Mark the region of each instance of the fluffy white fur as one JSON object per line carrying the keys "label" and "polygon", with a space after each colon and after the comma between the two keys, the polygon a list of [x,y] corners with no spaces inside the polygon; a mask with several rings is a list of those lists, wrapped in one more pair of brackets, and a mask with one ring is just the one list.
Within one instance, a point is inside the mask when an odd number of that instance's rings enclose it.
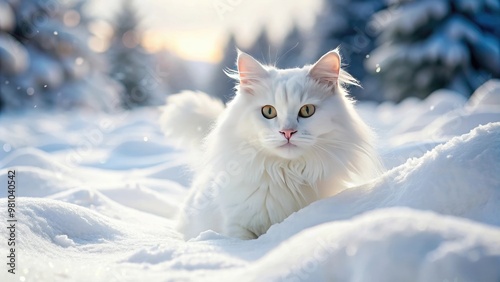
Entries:
{"label": "fluffy white fur", "polygon": [[166,106],[162,107],[162,114],[160,117],[160,126],[167,137],[174,142],[176,146],[188,149],[198,150],[202,142],[202,140],[209,132],[213,123],[224,109],[224,104],[219,100],[211,97],[201,92],[183,91],[183,92],[167,97]]}
{"label": "fluffy white fur", "polygon": [[[200,140],[209,124],[214,124],[200,148],[199,161],[194,167],[195,176],[190,193],[179,214],[178,228],[184,234],[186,239],[192,238],[209,229],[233,237],[244,239],[255,238],[266,232],[271,225],[282,221],[291,214],[319,199],[331,196],[348,187],[368,181],[380,172],[380,165],[373,148],[372,132],[361,120],[354,109],[352,100],[348,96],[342,84],[357,82],[340,68],[340,56],[336,50],[326,54],[314,65],[301,68],[281,70],[268,66],[263,66],[250,56],[240,52],[238,58],[238,71],[234,76],[240,81],[234,98],[223,111],[222,105],[210,99],[206,94],[184,93],[172,96],[163,113],[162,125],[170,138],[177,138],[185,145],[187,139]],[[305,104],[314,104],[317,110],[310,118],[298,117],[299,110]],[[266,119],[260,110],[266,105],[274,106],[278,115],[272,119]],[[280,131],[290,128],[297,131],[288,141]],[[192,130],[200,125],[202,130]]]}

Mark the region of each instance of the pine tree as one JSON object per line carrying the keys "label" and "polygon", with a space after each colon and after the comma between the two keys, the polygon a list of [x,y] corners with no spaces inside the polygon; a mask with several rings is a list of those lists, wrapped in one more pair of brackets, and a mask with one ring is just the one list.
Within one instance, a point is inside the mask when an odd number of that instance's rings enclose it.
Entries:
{"label": "pine tree", "polygon": [[0,24],[0,59],[1,63],[0,72],[0,99],[4,109],[14,110],[24,108],[63,108],[82,107],[98,109],[113,109],[116,97],[116,85],[100,71],[101,59],[94,52],[89,49],[87,44],[90,34],[83,23],[87,17],[81,11],[85,1],[78,1],[62,2],[39,0],[20,0],[18,1],[0,2],[0,13],[2,17]]}
{"label": "pine tree", "polygon": [[225,72],[229,70],[236,70],[236,66],[235,64],[237,56],[237,45],[235,37],[233,34],[231,34],[227,43],[224,50],[224,56],[220,63],[216,66],[210,84],[209,89],[209,93],[214,96],[219,98],[223,101],[226,102],[233,97],[235,81],[231,78],[227,76]]}
{"label": "pine tree", "polygon": [[328,0],[324,2],[324,6],[319,14],[313,27],[304,41],[304,49],[302,53],[302,59],[304,63],[313,62],[320,58],[323,54],[340,46],[340,51],[346,70],[362,83],[363,89],[356,87],[350,88],[350,93],[360,99],[364,99],[379,100],[378,93],[375,85],[372,84],[369,75],[364,66],[367,55],[372,51],[375,46],[374,40],[376,35],[372,30],[369,24],[371,16],[376,12],[385,7],[384,0]]}
{"label": "pine tree", "polygon": [[252,45],[248,48],[243,48],[243,52],[244,51],[252,56],[259,61],[265,64],[274,64],[273,58],[277,56],[276,47],[270,42],[268,32],[266,28],[262,28],[258,36],[254,41]]}
{"label": "pine tree", "polygon": [[234,34],[230,34],[228,41],[224,49],[224,56],[220,63],[215,68],[213,78],[210,80],[209,93],[225,102],[229,101],[234,96],[234,87],[236,82],[226,74],[227,71],[231,72],[237,70],[237,66],[235,65],[237,57],[237,48],[251,55],[258,60],[265,63],[271,63],[271,53],[275,52],[275,47],[271,45],[267,31],[263,28],[258,36],[250,46],[246,48],[241,48],[237,42]]}
{"label": "pine tree", "polygon": [[123,85],[124,91],[122,91],[122,103],[125,108],[132,108],[137,106],[158,105],[164,102],[164,98],[168,91],[164,81],[163,73],[160,69],[160,65],[155,63],[154,57],[146,52],[140,44],[141,36],[141,32],[138,27],[139,23],[139,18],[131,0],[124,0],[121,9],[117,14],[114,21],[115,32],[110,49],[108,51],[111,64],[111,71],[110,75],[116,80]]}
{"label": "pine tree", "polygon": [[293,27],[281,44],[279,46],[279,55],[278,59],[276,63],[279,68],[289,68],[300,67],[306,63],[301,58],[304,46],[304,37],[296,24]]}
{"label": "pine tree", "polygon": [[382,79],[388,99],[399,101],[409,96],[425,97],[435,90],[441,88],[451,89],[468,96],[478,87],[491,77],[500,77],[500,0],[446,0],[424,1],[395,0],[390,8],[381,12],[374,17],[374,23],[378,26],[380,33],[378,40],[380,45],[370,56],[368,67]]}

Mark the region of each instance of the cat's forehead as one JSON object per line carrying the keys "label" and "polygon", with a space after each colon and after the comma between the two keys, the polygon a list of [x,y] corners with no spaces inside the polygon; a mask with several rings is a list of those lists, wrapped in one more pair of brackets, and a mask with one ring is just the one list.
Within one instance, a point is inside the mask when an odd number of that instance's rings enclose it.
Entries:
{"label": "cat's forehead", "polygon": [[306,69],[302,68],[293,68],[289,69],[275,69],[271,72],[270,72],[274,79],[278,81],[301,80],[305,80],[306,77],[308,72]]}
{"label": "cat's forehead", "polygon": [[308,75],[307,69],[287,69],[285,70],[276,70],[271,74],[272,78],[272,85],[270,94],[276,102],[289,104],[292,103],[303,103],[310,99],[319,100],[323,99],[325,95],[318,95],[314,88],[314,85]]}

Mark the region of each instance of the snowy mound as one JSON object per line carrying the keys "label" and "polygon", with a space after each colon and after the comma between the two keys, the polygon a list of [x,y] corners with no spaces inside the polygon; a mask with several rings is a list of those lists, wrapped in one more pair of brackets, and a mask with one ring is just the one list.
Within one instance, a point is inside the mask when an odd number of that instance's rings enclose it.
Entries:
{"label": "snowy mound", "polygon": [[305,230],[276,248],[247,269],[238,272],[239,280],[244,277],[244,281],[255,281],[259,280],[274,281],[381,281],[387,282],[414,281],[428,282],[433,281],[497,281],[500,277],[500,270],[497,266],[500,262],[500,229],[426,212],[421,212],[400,208],[391,208],[368,213],[348,221],[341,221],[329,223]]}
{"label": "snowy mound", "polygon": [[410,159],[404,164],[390,171],[375,183],[363,187],[355,188],[345,191],[334,197],[317,202],[292,215],[282,223],[271,227],[266,235],[281,238],[292,235],[308,227],[335,220],[344,220],[367,211],[388,207],[402,206],[425,210],[472,219],[477,221],[500,226],[500,191],[500,176],[498,169],[500,162],[500,122],[478,127],[470,133],[453,139],[446,143],[437,147],[420,158]]}
{"label": "snowy mound", "polygon": [[[82,207],[54,200],[30,198],[22,198],[22,207],[20,208],[18,221],[25,223],[28,229],[25,236],[29,236],[31,240],[42,242],[44,240],[63,247],[87,244],[94,244],[115,238],[121,234],[117,225],[109,219]],[[40,244],[47,245],[45,242]]]}
{"label": "snowy mound", "polygon": [[55,171],[67,174],[71,169],[52,160],[50,154],[44,152],[33,148],[24,148],[15,151],[0,161],[0,168],[14,167],[25,166],[30,166],[48,170]]}
{"label": "snowy mound", "polygon": [[[293,281],[487,281],[500,281],[500,153],[500,109],[498,105],[498,81],[491,81],[476,92],[469,101],[441,89],[425,100],[409,99],[399,104],[358,104],[362,115],[380,134],[379,149],[388,171],[372,183],[344,191],[331,198],[316,202],[290,216],[256,240],[244,241],[226,237],[210,230],[185,243],[173,227],[176,213],[188,190],[192,173],[183,166],[187,160],[186,152],[173,151],[161,134],[155,111],[140,111],[120,116],[57,116],[57,125],[52,115],[1,116],[0,131],[0,179],[6,180],[11,170],[16,170],[16,275],[1,271],[0,281]],[[7,189],[1,189],[0,210],[7,211]],[[9,254],[8,244],[0,244],[0,253]],[[1,238],[10,236],[8,228],[1,228]]]}

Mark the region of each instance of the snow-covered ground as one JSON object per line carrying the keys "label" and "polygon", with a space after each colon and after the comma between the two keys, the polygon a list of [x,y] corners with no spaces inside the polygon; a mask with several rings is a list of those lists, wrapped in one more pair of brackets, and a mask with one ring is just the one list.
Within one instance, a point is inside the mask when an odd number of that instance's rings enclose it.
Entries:
{"label": "snow-covered ground", "polygon": [[[77,113],[11,114],[0,116],[0,207],[2,226],[0,233],[1,281],[303,281],[500,281],[500,81],[491,81],[479,89],[469,101],[447,91],[438,91],[422,102],[413,98],[398,105],[359,103],[360,114],[380,133],[379,149],[388,172],[374,183],[345,191],[331,198],[314,203],[272,227],[257,240],[245,241],[229,238],[209,231],[186,243],[173,228],[173,217],[188,189],[191,174],[183,167],[186,155],[172,148],[159,131],[156,108],[110,115]],[[15,275],[8,273],[9,237],[7,218],[8,174],[15,169],[16,191]]]}

